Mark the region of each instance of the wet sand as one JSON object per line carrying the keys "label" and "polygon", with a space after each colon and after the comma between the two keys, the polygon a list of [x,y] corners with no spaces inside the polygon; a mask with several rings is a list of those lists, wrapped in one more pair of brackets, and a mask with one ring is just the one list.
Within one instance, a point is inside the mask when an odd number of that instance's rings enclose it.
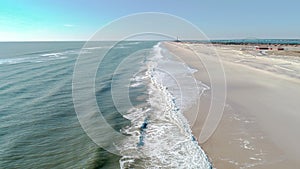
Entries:
{"label": "wet sand", "polygon": [[[264,168],[280,169],[285,168],[298,168],[300,164],[298,157],[300,157],[300,151],[298,144],[300,141],[300,100],[300,57],[286,55],[282,52],[273,54],[263,55],[256,51],[240,51],[241,46],[236,46],[216,45],[215,48],[222,61],[226,75],[227,95],[223,116],[214,134],[204,143],[201,146],[209,156],[215,168],[222,169],[249,168],[253,168],[257,169]],[[205,44],[196,44],[174,43],[169,42],[164,44],[167,49],[192,68],[199,69],[195,74],[195,78],[210,86],[209,75],[205,67],[209,66],[213,67],[214,61],[218,60],[217,54],[206,48]],[[194,135],[198,138],[205,118],[209,109],[211,96],[211,90],[207,90],[199,99],[199,110],[196,105],[186,111],[185,115],[189,121],[194,121],[189,116],[190,112],[198,111],[198,116],[195,123],[191,124]],[[212,60],[211,65],[203,65],[198,56],[208,58]]]}

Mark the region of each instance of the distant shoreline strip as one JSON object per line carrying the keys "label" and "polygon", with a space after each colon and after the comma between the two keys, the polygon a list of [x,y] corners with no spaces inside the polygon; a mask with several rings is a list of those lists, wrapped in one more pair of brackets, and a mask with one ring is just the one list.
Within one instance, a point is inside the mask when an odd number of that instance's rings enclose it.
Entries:
{"label": "distant shoreline strip", "polygon": [[180,42],[191,43],[206,43],[217,44],[234,45],[245,45],[249,44],[254,45],[262,45],[260,44],[269,45],[267,44],[272,45],[300,45],[300,39],[234,39],[230,40],[192,40],[182,41]]}

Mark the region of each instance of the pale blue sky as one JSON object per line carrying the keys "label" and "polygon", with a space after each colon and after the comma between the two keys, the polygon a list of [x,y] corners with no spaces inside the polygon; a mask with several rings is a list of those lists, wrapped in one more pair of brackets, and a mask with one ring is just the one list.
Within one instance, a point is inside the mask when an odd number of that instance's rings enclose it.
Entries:
{"label": "pale blue sky", "polygon": [[183,1],[171,0],[67,0],[1,0],[0,5],[0,41],[68,40],[86,40],[96,32],[99,28],[120,17],[139,12],[162,12],[167,13],[181,17],[191,22],[201,29],[210,39],[226,39],[254,37],[259,38],[300,38],[300,9],[300,0],[271,1],[267,0],[208,0],[204,1],[200,0],[187,0]]}

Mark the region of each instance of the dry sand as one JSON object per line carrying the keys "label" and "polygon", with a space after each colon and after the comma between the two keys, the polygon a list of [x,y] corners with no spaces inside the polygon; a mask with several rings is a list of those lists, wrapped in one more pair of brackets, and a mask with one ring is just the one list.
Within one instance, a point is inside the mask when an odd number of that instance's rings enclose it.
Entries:
{"label": "dry sand", "polygon": [[[299,149],[300,136],[300,57],[286,56],[281,51],[280,55],[262,55],[256,51],[240,51],[238,46],[233,46],[217,45],[216,50],[222,61],[226,75],[227,93],[226,105],[222,119],[213,135],[208,141],[201,145],[208,155],[212,162],[215,168],[222,169],[249,168],[266,169],[299,168],[300,147]],[[163,44],[171,52],[180,58],[189,66],[198,70],[194,75],[200,81],[210,86],[210,81],[205,66],[209,66],[213,67],[214,61],[218,61],[217,55],[206,48],[207,45],[201,44],[194,44],[174,43],[169,42]],[[200,98],[199,110],[195,106],[185,112],[187,119],[192,122],[188,115],[193,111],[199,111],[196,122],[192,127],[194,135],[198,138],[204,120],[207,114],[210,104],[211,94],[211,90],[207,90]],[[203,65],[198,56],[209,58],[212,65]]]}

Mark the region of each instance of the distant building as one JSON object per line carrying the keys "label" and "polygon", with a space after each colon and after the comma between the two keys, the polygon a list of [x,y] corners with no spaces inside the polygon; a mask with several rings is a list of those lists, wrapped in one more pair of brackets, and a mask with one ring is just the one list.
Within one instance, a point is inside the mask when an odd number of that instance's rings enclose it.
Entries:
{"label": "distant building", "polygon": [[278,45],[276,45],[275,44],[274,49],[272,46],[262,45],[260,46],[255,46],[256,50],[284,50],[284,48],[279,46],[276,48],[275,47],[276,46]]}
{"label": "distant building", "polygon": [[272,47],[263,45],[261,46],[256,46],[256,50],[273,50]]}
{"label": "distant building", "polygon": [[277,50],[284,50],[284,48],[282,47],[278,47]]}

